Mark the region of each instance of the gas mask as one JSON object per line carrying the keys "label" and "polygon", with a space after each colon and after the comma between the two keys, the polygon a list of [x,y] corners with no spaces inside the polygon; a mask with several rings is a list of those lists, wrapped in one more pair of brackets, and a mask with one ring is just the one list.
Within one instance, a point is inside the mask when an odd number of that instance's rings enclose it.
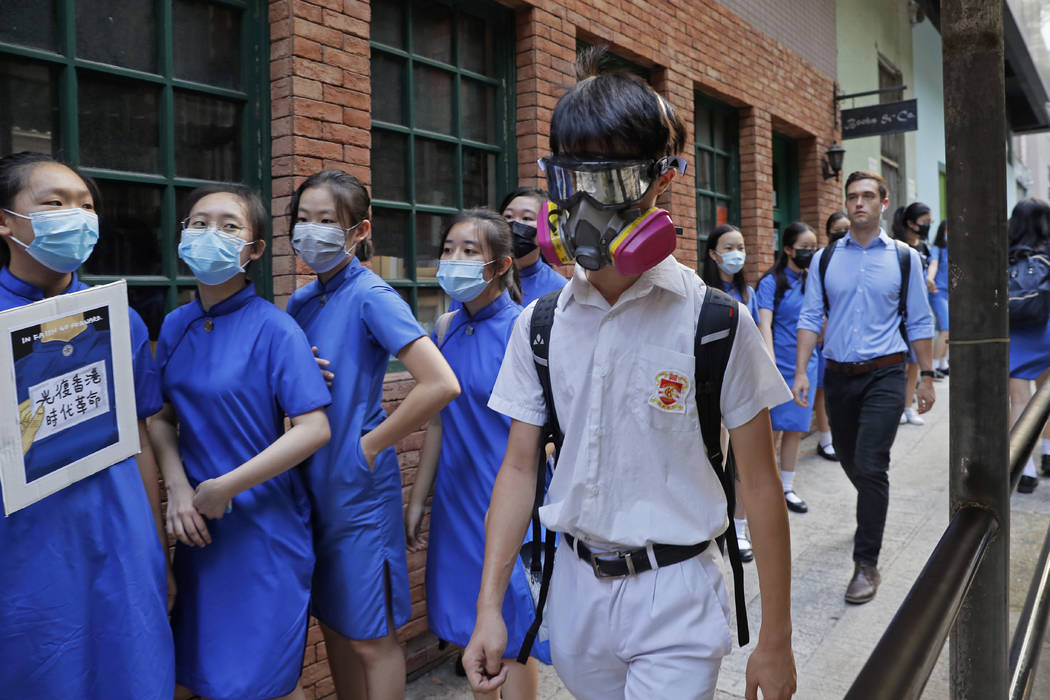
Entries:
{"label": "gas mask", "polygon": [[676,232],[667,211],[654,207],[644,211],[638,206],[662,174],[672,168],[685,172],[685,162],[681,158],[669,156],[653,161],[626,160],[614,161],[583,161],[554,157],[541,159],[540,164],[547,176],[551,200],[545,203],[538,221],[537,241],[547,261],[553,264],[567,264],[575,260],[585,269],[597,270],[611,263],[621,275],[639,274],[651,268],[672,253],[676,246]]}

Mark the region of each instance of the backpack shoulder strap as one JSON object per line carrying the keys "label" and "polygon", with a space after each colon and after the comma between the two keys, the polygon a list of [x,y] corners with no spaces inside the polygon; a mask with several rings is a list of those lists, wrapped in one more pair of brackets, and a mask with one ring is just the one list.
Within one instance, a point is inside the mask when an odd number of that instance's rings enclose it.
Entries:
{"label": "backpack shoulder strap", "polygon": [[897,254],[901,275],[900,295],[898,305],[898,313],[900,317],[900,330],[905,343],[910,346],[909,338],[906,326],[908,314],[907,307],[907,301],[909,286],[911,262],[911,247],[901,241],[895,241]]}
{"label": "backpack shoulder strap", "polygon": [[458,309],[443,314],[438,318],[435,324],[436,345],[440,348],[449,329],[453,318],[458,311]]}
{"label": "backpack shoulder strap", "polygon": [[721,397],[724,377],[735,337],[739,318],[737,302],[723,291],[708,286],[700,310],[694,341],[694,353],[695,363],[694,378],[700,430],[710,463],[717,475],[725,493],[729,525],[724,537],[724,544],[728,549],[733,575],[739,646],[744,646],[750,641],[743,584],[743,571],[738,548],[734,519],[735,497],[735,463],[731,448],[725,461],[721,446]]}
{"label": "backpack shoulder strap", "polygon": [[560,288],[547,293],[536,302],[531,319],[529,334],[534,363],[542,389],[547,409],[547,421],[544,427],[545,437],[548,430],[554,435],[556,446],[560,448],[563,436],[561,432],[553,399],[549,366],[549,351],[550,340],[558,298],[561,292]]}
{"label": "backpack shoulder strap", "polygon": [[826,246],[820,260],[818,272],[822,288],[822,292],[824,305],[824,313],[828,316],[830,306],[825,279],[827,269],[833,254],[838,245],[838,241],[833,241]]}

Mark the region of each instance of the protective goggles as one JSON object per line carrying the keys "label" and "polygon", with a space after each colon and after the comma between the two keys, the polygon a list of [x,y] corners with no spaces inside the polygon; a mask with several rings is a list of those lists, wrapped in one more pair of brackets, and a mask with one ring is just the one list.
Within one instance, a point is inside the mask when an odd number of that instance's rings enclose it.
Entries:
{"label": "protective goggles", "polygon": [[686,169],[686,162],[682,157],[668,156],[655,160],[582,160],[553,156],[538,160],[540,170],[546,175],[550,199],[562,207],[572,207],[584,195],[595,205],[601,208],[616,209],[637,205],[641,201],[657,179],[672,168],[684,174]]}

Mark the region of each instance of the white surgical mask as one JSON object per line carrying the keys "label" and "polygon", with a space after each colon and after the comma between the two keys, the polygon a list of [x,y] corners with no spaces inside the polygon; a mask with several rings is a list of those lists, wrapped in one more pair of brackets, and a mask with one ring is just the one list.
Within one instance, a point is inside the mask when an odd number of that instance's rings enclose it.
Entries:
{"label": "white surgical mask", "polygon": [[728,274],[735,274],[741,270],[745,264],[746,256],[744,252],[735,250],[726,252],[721,254],[722,262],[718,264],[720,269]]}
{"label": "white surgical mask", "polygon": [[356,244],[348,250],[345,248],[346,234],[358,227],[360,223],[348,229],[344,229],[336,225],[310,222],[297,222],[293,228],[292,246],[296,254],[316,273],[320,274],[330,271],[349,257]]}

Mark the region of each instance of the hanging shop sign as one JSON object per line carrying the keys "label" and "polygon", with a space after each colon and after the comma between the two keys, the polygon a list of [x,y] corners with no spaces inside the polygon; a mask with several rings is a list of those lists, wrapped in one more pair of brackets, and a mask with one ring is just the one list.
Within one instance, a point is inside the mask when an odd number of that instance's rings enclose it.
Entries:
{"label": "hanging shop sign", "polygon": [[918,130],[918,119],[917,100],[912,99],[899,102],[842,110],[841,115],[843,140],[848,139]]}

